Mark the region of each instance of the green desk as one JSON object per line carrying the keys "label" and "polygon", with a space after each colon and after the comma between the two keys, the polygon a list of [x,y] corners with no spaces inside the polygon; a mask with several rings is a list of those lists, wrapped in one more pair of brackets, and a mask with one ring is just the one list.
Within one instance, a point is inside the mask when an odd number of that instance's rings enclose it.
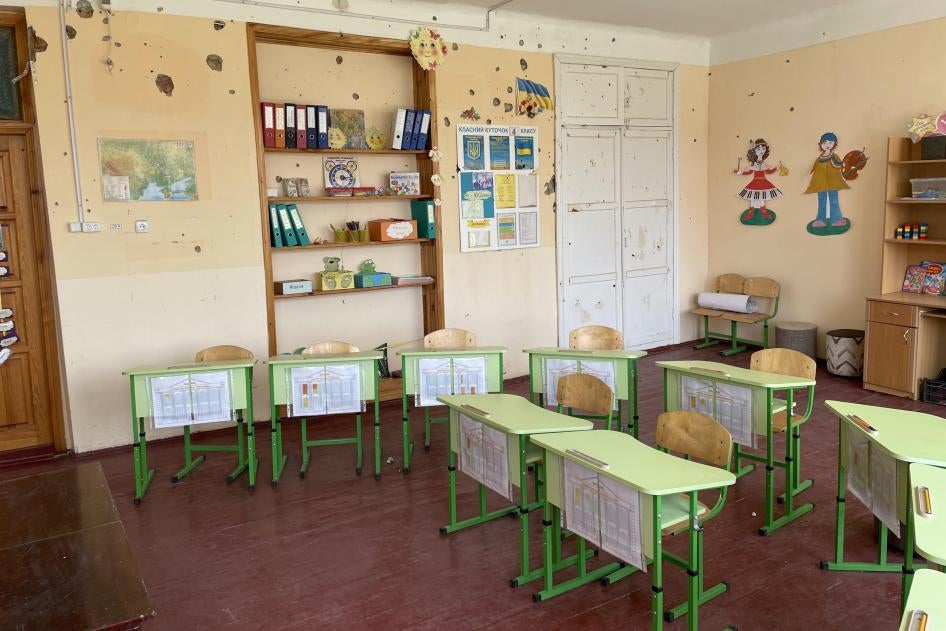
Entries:
{"label": "green desk", "polygon": [[930,631],[934,631],[943,627],[946,620],[946,600],[944,596],[946,592],[946,574],[934,570],[920,569],[915,574],[910,592],[905,605],[899,629],[901,631],[918,631],[919,627],[910,625],[914,612],[918,610],[926,613],[928,617],[926,628]]}
{"label": "green desk", "polygon": [[[910,477],[910,465],[916,463],[946,468],[946,419],[925,413],[828,400],[824,405],[839,418],[839,444],[835,556],[834,562],[821,562],[822,569],[835,571],[902,572],[901,591],[901,605],[905,602],[914,570],[914,516]],[[844,535],[845,501],[849,467],[847,449],[849,432],[855,439],[868,440],[871,453],[878,448],[882,454],[896,461],[895,475],[896,513],[893,517],[906,525],[902,537],[904,545],[904,561],[902,566],[887,562],[888,528],[881,522],[879,537],[879,554],[877,562],[852,562],[844,560]],[[872,432],[861,427],[854,417],[858,417],[877,431]],[[946,497],[941,501],[946,504]]]}
{"label": "green desk", "polygon": [[[918,552],[930,561],[940,566],[946,566],[946,469],[923,464],[914,463],[909,466],[912,489],[915,545]],[[926,497],[932,506],[927,506]]]}
{"label": "green desk", "polygon": [[622,401],[628,402],[628,431],[638,437],[638,360],[648,354],[644,351],[630,349],[583,351],[554,347],[542,347],[523,350],[529,355],[529,374],[530,400],[535,400],[535,394],[538,394],[538,404],[543,407],[554,393],[548,391],[554,388],[554,384],[547,384],[547,370],[548,362],[557,360],[571,363],[575,366],[565,368],[560,374],[588,372],[599,375],[596,365],[583,370],[583,362],[601,362],[610,364],[613,368],[614,378],[613,388],[618,404],[616,420],[619,432],[621,429]]}
{"label": "green desk", "polygon": [[[688,570],[688,630],[698,629],[698,606],[709,599],[701,595],[703,568],[697,528],[689,528],[689,556],[684,558],[662,551],[662,530],[687,522],[698,523],[697,491],[726,487],[735,484],[736,475],[726,470],[686,460],[649,447],[627,434],[602,430],[582,432],[533,435],[530,440],[542,449],[546,472],[546,500],[544,508],[545,539],[544,590],[534,595],[536,601],[548,599],[615,572],[628,573],[621,563],[613,563],[588,573],[584,566],[584,538],[578,538],[579,575],[558,585],[554,585],[552,557],[555,545],[551,526],[559,521],[558,512],[564,510],[568,500],[564,497],[566,461],[577,463],[587,470],[640,493],[639,520],[644,556],[652,562],[652,628],[658,630],[663,628],[663,588],[662,565],[664,558]],[[725,591],[725,585],[709,589],[717,596]]]}
{"label": "green desk", "polygon": [[[477,394],[475,385],[478,380],[486,388],[478,394],[503,392],[504,386],[503,356],[506,351],[505,347],[476,347],[472,348],[437,349],[419,348],[403,349],[396,353],[402,357],[402,395],[403,473],[409,473],[413,449],[409,413],[409,396],[415,395],[415,407],[424,407],[425,423],[425,451],[430,449],[430,423],[446,423],[448,418],[436,419],[430,417],[429,407],[436,405],[436,397],[460,394]],[[482,357],[485,367],[485,374],[481,380],[475,375],[463,373],[470,381],[464,381],[456,370],[455,360],[474,360]],[[431,383],[429,388],[423,388],[424,377],[420,363],[435,363],[429,360],[439,360],[443,363],[438,367],[431,367],[445,378],[440,384]]]}
{"label": "green desk", "polygon": [[[249,489],[254,489],[258,460],[256,453],[253,420],[252,375],[254,360],[226,361],[185,363],[176,365],[145,366],[126,370],[122,374],[129,377],[133,439],[133,450],[135,485],[134,503],[140,503],[152,480],[155,470],[148,468],[146,442],[145,418],[155,418],[152,384],[154,380],[171,381],[163,378],[180,378],[175,394],[169,391],[166,395],[177,397],[172,405],[184,401],[186,406],[185,414],[196,424],[205,421],[195,420],[193,405],[200,405],[200,383],[201,375],[225,373],[229,391],[229,406],[221,407],[220,412],[235,413],[237,425],[237,443],[233,445],[191,445],[190,424],[174,423],[166,426],[182,426],[184,434],[185,466],[171,477],[172,482],[177,482],[192,471],[204,461],[205,456],[193,457],[193,452],[233,452],[237,454],[237,466],[226,478],[230,483],[248,469]],[[191,378],[197,382],[197,391],[191,385]]]}
{"label": "green desk", "polygon": [[[316,355],[280,355],[268,358],[271,405],[272,485],[277,485],[288,457],[283,453],[282,420],[278,412],[278,406],[287,406],[288,415],[293,399],[293,392],[289,382],[292,368],[324,368],[328,371],[334,367],[355,366],[360,377],[360,402],[374,401],[374,453],[375,479],[380,477],[381,463],[380,421],[378,399],[378,361],[384,356],[378,351],[361,351],[363,352]],[[356,473],[361,474],[363,453],[362,445],[361,412],[356,414],[356,436],[352,438],[327,439],[312,441],[307,440],[304,423],[302,432],[303,454],[300,477],[304,477],[309,463],[309,447],[348,444],[356,444]],[[293,414],[293,416],[306,418],[328,413],[316,412],[308,414]]]}
{"label": "green desk", "polygon": [[[551,432],[582,432],[593,429],[593,424],[588,421],[559,414],[534,405],[524,397],[506,394],[486,394],[481,395],[454,395],[438,397],[440,401],[449,408],[448,439],[449,523],[440,529],[444,535],[518,512],[520,523],[520,575],[510,582],[514,587],[541,577],[543,569],[530,570],[528,528],[530,511],[539,508],[540,487],[544,485],[537,471],[536,488],[536,501],[530,505],[527,496],[529,464],[538,462],[538,449],[530,449],[529,436]],[[486,505],[486,486],[479,483],[479,515],[457,522],[456,491],[457,460],[460,453],[460,419],[462,415],[500,432],[505,438],[509,481],[519,489],[519,503],[488,513]],[[576,562],[575,558],[559,561],[559,567],[565,567]]]}
{"label": "green desk", "polygon": [[[760,535],[766,535],[804,515],[814,509],[814,504],[808,502],[796,508],[794,500],[799,493],[812,485],[810,480],[800,481],[800,453],[795,453],[793,437],[795,418],[802,422],[810,417],[814,402],[815,381],[801,378],[746,369],[715,362],[693,361],[657,361],[657,365],[664,369],[664,410],[695,409],[716,419],[731,431],[734,441],[734,460],[737,478],[753,470],[754,466],[741,467],[741,459],[752,460],[766,464],[765,489],[764,526],[758,530]],[[737,415],[737,410],[751,414],[751,434],[766,437],[766,454],[762,456],[741,451],[740,444],[746,445],[745,437],[740,437],[726,413],[728,409]],[[775,414],[787,410],[786,443],[786,456],[785,461],[774,459],[774,440],[773,419]],[[776,520],[774,513],[776,497],[774,491],[774,467],[785,469],[785,493],[777,499],[784,502],[784,514]],[[794,393],[797,388],[807,390],[807,409],[800,415],[794,414]],[[706,387],[689,391],[685,384],[698,385],[699,381],[712,384],[712,393]],[[776,391],[784,391],[787,397],[784,401],[775,398]],[[720,397],[720,385],[730,390]],[[745,400],[742,395],[749,396],[749,401]],[[696,381],[684,381],[688,378]]]}

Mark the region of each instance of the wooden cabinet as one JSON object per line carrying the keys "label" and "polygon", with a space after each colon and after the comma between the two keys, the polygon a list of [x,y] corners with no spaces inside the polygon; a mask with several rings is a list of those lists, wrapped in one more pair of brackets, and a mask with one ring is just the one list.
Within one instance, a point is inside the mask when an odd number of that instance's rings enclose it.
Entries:
{"label": "wooden cabinet", "polygon": [[890,393],[911,396],[915,386],[916,328],[879,322],[868,322],[865,355],[865,368],[864,377],[865,385]]}

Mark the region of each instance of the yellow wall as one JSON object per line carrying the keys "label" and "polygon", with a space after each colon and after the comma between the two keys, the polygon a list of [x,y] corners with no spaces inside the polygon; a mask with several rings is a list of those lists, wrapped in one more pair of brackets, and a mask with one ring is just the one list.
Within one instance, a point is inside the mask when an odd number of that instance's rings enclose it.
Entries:
{"label": "yellow wall", "polygon": [[[946,34],[946,20],[937,20],[714,67],[710,81],[709,224],[709,271],[712,276],[728,272],[770,276],[783,283],[780,319],[808,321],[818,324],[823,352],[823,333],[835,327],[864,328],[864,297],[880,290],[880,261],[883,226],[886,143],[888,136],[906,136],[905,124],[920,111],[941,112],[946,106],[946,84],[942,80],[942,43]],[[851,230],[842,236],[816,237],[807,234],[805,225],[816,217],[817,196],[804,194],[821,133],[834,131],[840,139],[840,153],[864,147],[871,159],[860,177],[838,195],[842,212],[853,221]],[[771,205],[778,214],[777,222],[766,228],[741,226],[738,213],[745,207],[736,196],[748,178],[732,174],[737,158],[745,154],[750,137],[763,137],[772,144],[771,164],[781,160],[792,169],[788,177],[774,177],[773,181],[786,195]]]}
{"label": "yellow wall", "polygon": [[[127,384],[120,371],[136,364],[186,360],[200,347],[221,343],[240,344],[263,358],[267,347],[256,164],[244,25],[232,22],[216,32],[210,19],[126,12],[111,17],[110,33],[100,19],[68,18],[79,33],[70,48],[83,191],[90,221],[102,222],[102,235],[69,234],[66,226],[76,215],[56,9],[27,8],[27,19],[50,44],[38,58],[35,85],[56,273],[73,447],[81,451],[129,443]],[[508,346],[507,377],[525,374],[524,346],[554,344],[557,334],[554,196],[543,192],[554,171],[554,119],[547,113],[531,121],[503,111],[515,76],[525,76],[553,88],[553,55],[461,45],[438,73],[437,88],[442,175],[446,324],[475,331],[483,344]],[[492,123],[535,124],[539,126],[541,247],[492,253],[459,254],[455,124],[471,104]],[[371,58],[348,52],[341,66],[325,51],[260,47],[263,99],[322,103],[367,110],[368,122],[388,131],[389,117],[380,110],[408,104],[409,58]],[[320,339],[348,339],[363,346],[412,340],[422,335],[418,289],[374,295],[302,300],[277,306],[280,352]],[[101,137],[193,139],[197,144],[199,201],[172,203],[103,203],[100,190],[96,140]],[[683,65],[679,70],[681,234],[681,296],[687,296],[702,285],[706,268],[707,69]],[[325,204],[302,208],[311,232],[328,237],[327,223],[408,213],[402,204],[389,204],[364,210]],[[350,268],[368,256],[392,272],[416,272],[420,268],[416,249],[407,247],[368,248],[345,258]],[[276,175],[307,176],[314,190],[322,186],[318,156],[271,155],[267,157],[269,186]],[[299,277],[318,269],[321,256],[337,253],[331,252],[276,254],[275,278]],[[412,166],[401,157],[363,159],[366,183],[382,183],[386,172]],[[268,418],[264,368],[256,374],[257,418]],[[161,95],[153,83],[158,73],[170,75],[176,86],[172,97]],[[223,72],[213,72],[203,60],[212,52],[223,57]],[[149,234],[134,234],[135,219],[150,220]],[[692,321],[684,321],[683,339],[693,336]],[[108,53],[115,62],[111,74],[103,63]],[[110,34],[115,45],[110,52],[102,37]],[[108,230],[112,223],[123,223],[121,231]]]}

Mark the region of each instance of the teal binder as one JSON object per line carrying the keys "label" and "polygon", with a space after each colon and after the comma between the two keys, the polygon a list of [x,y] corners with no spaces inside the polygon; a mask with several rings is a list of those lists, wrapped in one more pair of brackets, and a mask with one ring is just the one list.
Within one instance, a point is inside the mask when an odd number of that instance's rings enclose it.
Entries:
{"label": "teal binder", "polygon": [[424,238],[432,239],[436,237],[435,212],[435,206],[433,200],[413,200],[411,203],[412,218],[417,222],[417,237]]}
{"label": "teal binder", "polygon": [[277,208],[280,220],[280,224],[285,241],[287,246],[298,246],[298,241],[290,219],[289,213],[285,204],[278,204]]}
{"label": "teal binder", "polygon": [[307,233],[297,206],[294,204],[288,204],[287,209],[297,237],[299,245],[305,246],[311,243],[310,239]]}
{"label": "teal binder", "polygon": [[269,204],[270,222],[270,229],[272,246],[278,248],[284,246],[279,221],[278,210],[276,204]]}

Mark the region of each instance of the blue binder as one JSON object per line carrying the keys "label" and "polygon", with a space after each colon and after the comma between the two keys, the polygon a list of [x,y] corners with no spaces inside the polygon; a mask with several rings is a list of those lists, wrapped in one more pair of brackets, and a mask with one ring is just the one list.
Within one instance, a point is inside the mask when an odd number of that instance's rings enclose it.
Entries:
{"label": "blue binder", "polygon": [[289,213],[285,204],[278,204],[277,208],[280,226],[285,239],[286,245],[291,246],[295,246],[299,244],[290,218]]}
{"label": "blue binder", "polygon": [[416,117],[417,111],[412,109],[408,109],[406,114],[404,128],[402,143],[402,150],[411,150],[415,148],[414,123]]}
{"label": "blue binder", "polygon": [[306,130],[307,132],[306,147],[310,149],[318,148],[318,135],[316,111],[316,106],[312,105],[306,105]]}
{"label": "blue binder", "polygon": [[271,241],[273,247],[283,247],[284,245],[281,232],[277,206],[276,204],[269,204]]}
{"label": "blue binder", "polygon": [[418,135],[415,148],[423,150],[427,149],[430,125],[431,121],[431,112],[427,110],[421,110],[421,121],[418,132]]}
{"label": "blue binder", "polygon": [[424,110],[415,110],[415,119],[412,134],[412,139],[413,149],[423,149],[424,145],[421,144],[420,139],[422,126],[422,122],[425,112]]}
{"label": "blue binder", "polygon": [[328,107],[323,105],[317,105],[316,110],[318,133],[318,148],[326,149],[329,148],[328,137],[328,129],[330,124]]}

